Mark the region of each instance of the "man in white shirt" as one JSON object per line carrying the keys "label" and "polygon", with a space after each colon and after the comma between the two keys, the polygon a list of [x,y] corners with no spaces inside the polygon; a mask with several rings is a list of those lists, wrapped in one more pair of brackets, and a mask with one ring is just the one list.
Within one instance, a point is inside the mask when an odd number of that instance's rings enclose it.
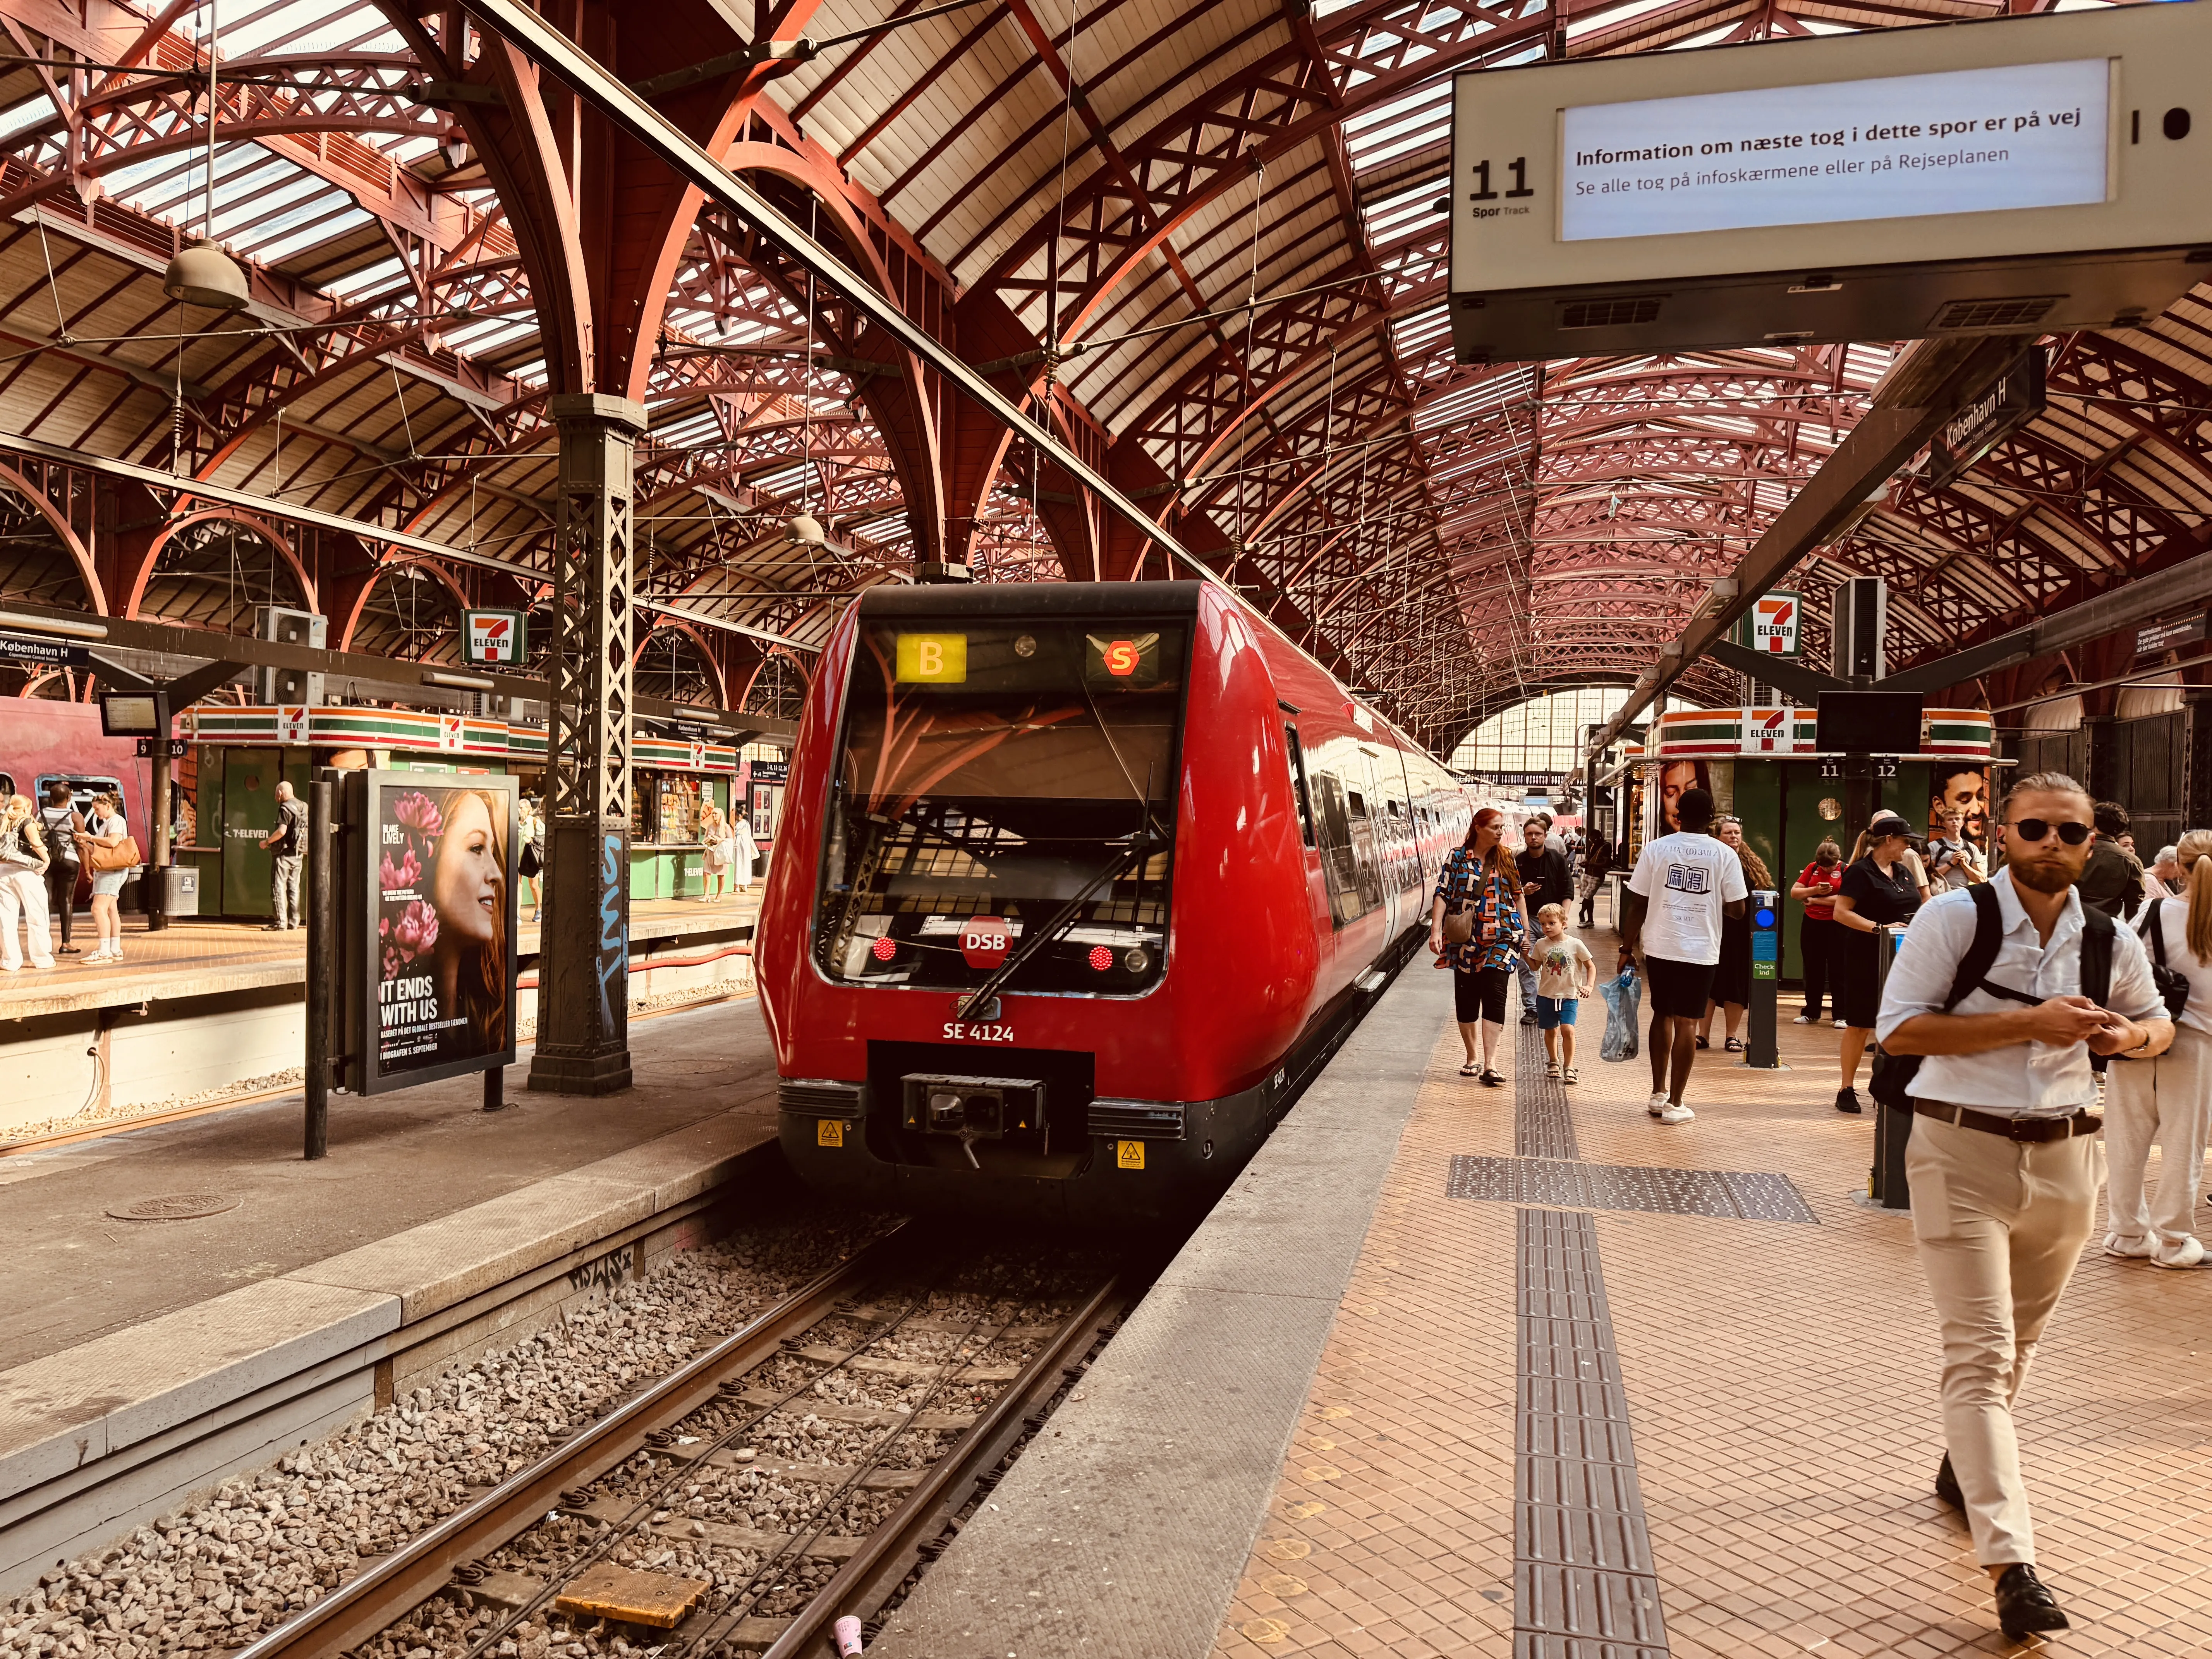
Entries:
{"label": "man in white shirt", "polygon": [[1992,1576],[2000,1625],[2011,1638],[2069,1627],[2065,1614],[2035,1574],[2032,1524],[2011,1412],[2031,1357],[2092,1228],[2102,1171],[2091,1054],[2146,1058],[2163,1051],[2173,1037],[2141,941],[2126,927],[2114,929],[2104,1006],[2081,994],[2084,908],[2075,888],[2094,838],[2090,796],[2068,776],[2045,772],[2015,782],[2002,807],[2008,866],[1986,885],[1997,902],[2002,932],[1994,963],[1948,1012],[1944,1011],[1976,931],[1973,891],[1946,891],[1920,909],[1904,938],[1885,986],[1875,1031],[1888,1054],[1927,1056],[1908,1088],[1916,1115],[1905,1158],[1917,1250],[1942,1326],[1944,1352],[1942,1395],[1947,1452],[1936,1479],[1937,1495],[1966,1514],[1978,1560]]}
{"label": "man in white shirt", "polygon": [[1695,1058],[1696,1023],[1705,1015],[1721,951],[1723,917],[1742,915],[1748,890],[1741,861],[1733,848],[1708,833],[1715,810],[1711,793],[1694,787],[1683,793],[1675,802],[1680,830],[1646,842],[1631,877],[1620,927],[1623,960],[1640,957],[1652,1014],[1649,1041],[1652,1081],[1647,1111],[1667,1125],[1687,1122],[1695,1116],[1682,1098]]}

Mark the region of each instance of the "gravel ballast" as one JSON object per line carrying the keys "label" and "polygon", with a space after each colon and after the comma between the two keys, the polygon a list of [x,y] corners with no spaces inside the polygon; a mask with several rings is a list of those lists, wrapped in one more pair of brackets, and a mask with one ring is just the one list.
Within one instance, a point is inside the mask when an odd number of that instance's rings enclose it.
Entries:
{"label": "gravel ballast", "polygon": [[645,1280],[624,1283],[512,1347],[478,1359],[263,1473],[228,1482],[209,1498],[136,1531],[108,1548],[47,1571],[36,1588],[0,1605],[0,1659],[118,1658],[239,1648],[338,1583],[367,1557],[383,1554],[528,1463],[610,1404],[690,1359],[867,1242],[879,1222],[809,1211],[739,1233],[718,1245],[677,1255]]}

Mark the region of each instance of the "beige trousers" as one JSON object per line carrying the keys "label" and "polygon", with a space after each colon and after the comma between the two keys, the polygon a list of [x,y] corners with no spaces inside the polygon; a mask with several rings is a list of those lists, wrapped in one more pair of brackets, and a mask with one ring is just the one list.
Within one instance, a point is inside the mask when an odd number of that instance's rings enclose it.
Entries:
{"label": "beige trousers", "polygon": [[1905,1158],[1917,1250],[1941,1324],[1944,1353],[1942,1397],[1945,1439],[1966,1504],[1978,1560],[1985,1566],[2034,1561],[2033,1528],[2011,1412],[2039,1338],[2091,1232],[2103,1166],[2101,1141],[2094,1134],[2030,1144],[1916,1115]]}
{"label": "beige trousers", "polygon": [[[2180,1025],[2169,1051],[2153,1060],[2114,1063],[2109,1073],[2106,1113],[2109,1168],[2107,1197],[2108,1218],[2112,1232],[2131,1242],[2154,1232],[2157,1242],[2170,1246],[2196,1236],[2194,1216],[2212,1115],[2212,1036]],[[2161,1148],[2161,1171],[2155,1200],[2147,1206],[2143,1183],[2148,1154],[2154,1139]]]}

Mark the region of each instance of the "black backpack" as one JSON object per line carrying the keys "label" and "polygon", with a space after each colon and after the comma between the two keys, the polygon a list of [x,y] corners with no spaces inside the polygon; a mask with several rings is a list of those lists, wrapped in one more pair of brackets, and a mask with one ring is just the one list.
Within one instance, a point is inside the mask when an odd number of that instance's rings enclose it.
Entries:
{"label": "black backpack", "polygon": [[[1995,890],[1984,882],[1969,890],[1976,910],[1975,933],[1960,963],[1942,1010],[1947,1015],[1978,986],[1991,993],[2032,1006],[2043,1000],[1984,981],[2002,947],[2002,933],[2000,903]],[[2110,916],[2085,905],[2081,946],[2081,993],[2102,1006],[2109,992],[2115,924]],[[1924,1056],[1893,1054],[1877,1047],[1872,1067],[1869,1089],[1879,1103],[1910,1113],[1913,1107],[1907,1089],[1917,1076]],[[2093,1069],[2106,1070],[2106,1056],[2091,1054]]]}
{"label": "black backpack", "polygon": [[2145,933],[2152,951],[2152,978],[2171,1019],[2179,1021],[2189,1000],[2190,986],[2186,975],[2167,965],[2162,928],[2162,901],[2151,899]]}

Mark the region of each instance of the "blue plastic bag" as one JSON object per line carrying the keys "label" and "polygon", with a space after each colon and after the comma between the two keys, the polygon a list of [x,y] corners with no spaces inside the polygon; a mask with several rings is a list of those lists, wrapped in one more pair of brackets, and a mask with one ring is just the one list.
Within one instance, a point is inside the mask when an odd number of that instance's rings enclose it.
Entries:
{"label": "blue plastic bag", "polygon": [[1623,966],[1616,977],[1601,982],[1599,988],[1607,1006],[1608,1017],[1600,1049],[1601,1059],[1608,1061],[1622,1061],[1635,1059],[1639,1052],[1638,1030],[1642,994],[1641,981],[1632,963]]}

